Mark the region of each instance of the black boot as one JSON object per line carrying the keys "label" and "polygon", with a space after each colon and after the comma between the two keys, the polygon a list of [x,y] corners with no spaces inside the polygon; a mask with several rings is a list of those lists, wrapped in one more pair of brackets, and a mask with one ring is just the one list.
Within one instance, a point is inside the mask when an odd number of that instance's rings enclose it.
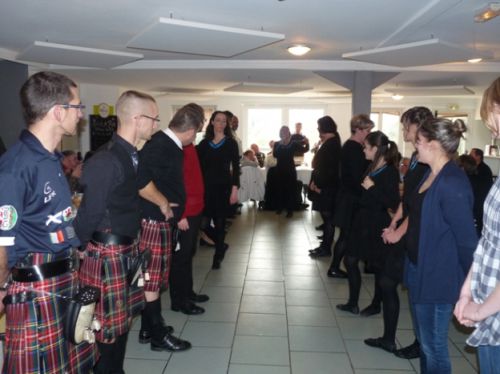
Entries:
{"label": "black boot", "polygon": [[140,344],[147,344],[151,342],[151,332],[150,321],[154,319],[154,314],[159,309],[159,314],[160,322],[162,327],[167,333],[171,334],[174,330],[172,326],[166,326],[163,318],[161,315],[161,303],[160,298],[156,300],[151,302],[146,302],[145,307],[141,314],[141,326],[138,339]]}

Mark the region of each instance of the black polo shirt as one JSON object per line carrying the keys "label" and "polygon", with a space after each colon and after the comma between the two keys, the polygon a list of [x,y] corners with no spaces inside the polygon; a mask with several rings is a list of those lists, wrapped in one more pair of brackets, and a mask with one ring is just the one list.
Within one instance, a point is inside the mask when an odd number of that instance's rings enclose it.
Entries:
{"label": "black polo shirt", "polygon": [[23,130],[17,143],[12,146],[0,159],[0,245],[7,248],[9,268],[29,253],[61,253],[72,247],[80,245],[72,225],[74,216],[72,208],[70,190],[65,176],[62,169],[59,155],[46,150],[35,136],[27,130]]}

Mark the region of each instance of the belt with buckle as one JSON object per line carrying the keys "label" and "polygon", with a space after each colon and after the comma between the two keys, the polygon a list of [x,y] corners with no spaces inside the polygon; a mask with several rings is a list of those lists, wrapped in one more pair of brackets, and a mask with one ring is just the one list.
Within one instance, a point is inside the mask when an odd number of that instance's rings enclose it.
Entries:
{"label": "belt with buckle", "polygon": [[73,258],[66,258],[61,260],[37,264],[27,267],[14,267],[11,272],[12,280],[18,282],[34,282],[58,276],[68,272],[73,269],[74,263]]}
{"label": "belt with buckle", "polygon": [[92,235],[92,241],[105,245],[131,245],[135,242],[135,238],[130,237],[122,235],[120,235],[104,232],[99,231],[95,231]]}

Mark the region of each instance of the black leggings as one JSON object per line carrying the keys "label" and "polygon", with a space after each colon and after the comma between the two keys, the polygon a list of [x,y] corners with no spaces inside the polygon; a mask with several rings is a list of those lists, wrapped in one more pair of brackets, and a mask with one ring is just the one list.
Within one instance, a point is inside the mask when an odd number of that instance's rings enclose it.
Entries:
{"label": "black leggings", "polygon": [[[348,229],[340,229],[340,234],[334,247],[333,258],[330,267],[331,270],[338,270],[343,259],[347,248]],[[332,241],[333,237],[335,227],[333,227]]]}
{"label": "black leggings", "polygon": [[329,211],[321,211],[320,214],[323,220],[323,238],[321,246],[324,250],[330,251],[334,239],[335,227],[333,224],[333,212]]}
{"label": "black leggings", "polygon": [[[344,257],[344,264],[346,268],[348,277],[349,291],[349,295],[348,304],[350,305],[357,306],[359,301],[359,297],[361,286],[361,274],[359,268],[359,258],[352,256],[348,255]],[[376,306],[381,304],[382,299],[382,292],[380,288],[378,280],[380,276],[380,271],[376,271],[375,276],[374,295],[371,304]]]}
{"label": "black leggings", "polygon": [[395,341],[396,332],[400,308],[399,296],[397,290],[399,282],[392,279],[385,274],[381,274],[378,280],[379,287],[382,295],[383,310],[384,330],[383,339],[392,343],[396,342]]}

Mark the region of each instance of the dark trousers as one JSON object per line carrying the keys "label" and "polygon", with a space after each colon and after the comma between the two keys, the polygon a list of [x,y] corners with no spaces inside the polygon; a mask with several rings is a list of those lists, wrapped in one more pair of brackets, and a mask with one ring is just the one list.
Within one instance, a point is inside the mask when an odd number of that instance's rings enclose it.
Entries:
{"label": "dark trousers", "polygon": [[322,248],[327,251],[330,251],[333,243],[335,231],[335,227],[333,223],[333,211],[321,211],[320,213],[323,220],[324,221],[323,226],[323,239],[321,245]]}
{"label": "dark trousers", "polygon": [[125,355],[128,332],[116,338],[114,343],[110,344],[106,344],[99,342],[97,342],[100,354],[100,358],[93,370],[94,374],[125,374],[123,367]]}
{"label": "dark trousers", "polygon": [[192,260],[197,248],[198,235],[201,223],[201,215],[196,216],[187,217],[189,228],[187,231],[178,230],[178,237],[180,249],[172,252],[172,261],[169,278],[169,288],[172,305],[181,305],[188,301],[189,296],[193,293]]}

